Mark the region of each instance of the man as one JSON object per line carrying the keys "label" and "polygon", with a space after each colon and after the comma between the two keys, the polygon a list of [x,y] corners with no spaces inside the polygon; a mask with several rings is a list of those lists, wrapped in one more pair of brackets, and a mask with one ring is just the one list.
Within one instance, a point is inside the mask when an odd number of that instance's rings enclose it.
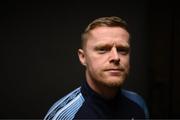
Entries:
{"label": "man", "polygon": [[129,119],[144,118],[148,118],[148,112],[145,104],[143,100],[140,96],[133,92],[122,89],[122,86],[128,75],[130,66],[129,64],[130,52],[130,34],[126,22],[120,18],[112,16],[113,17],[105,17],[99,18],[90,23],[87,27],[82,35],[82,48],[78,50],[78,54],[81,64],[85,66],[86,69],[85,72],[86,79],[82,85],[55,103],[48,112],[44,119],[93,119],[117,119],[124,118]]}

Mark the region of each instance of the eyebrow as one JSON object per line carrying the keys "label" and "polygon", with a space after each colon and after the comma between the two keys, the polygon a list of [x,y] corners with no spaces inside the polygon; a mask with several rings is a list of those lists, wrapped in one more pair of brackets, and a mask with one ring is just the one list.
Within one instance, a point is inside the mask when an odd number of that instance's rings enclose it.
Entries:
{"label": "eyebrow", "polygon": [[[106,44],[103,43],[101,44],[99,44],[95,45],[95,48],[108,47],[113,47],[113,44],[108,44],[104,43]],[[128,44],[124,45],[120,44],[121,45],[116,45],[115,44],[116,48],[121,48],[119,47],[126,48],[130,48],[130,45]]]}

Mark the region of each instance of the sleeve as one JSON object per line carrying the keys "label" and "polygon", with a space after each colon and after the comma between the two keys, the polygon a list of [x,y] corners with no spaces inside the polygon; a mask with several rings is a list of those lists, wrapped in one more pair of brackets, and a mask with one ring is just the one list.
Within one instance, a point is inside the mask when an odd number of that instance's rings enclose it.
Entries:
{"label": "sleeve", "polygon": [[126,90],[123,89],[122,92],[125,96],[139,105],[144,111],[146,119],[149,119],[149,114],[147,106],[144,100],[141,96],[134,92]]}

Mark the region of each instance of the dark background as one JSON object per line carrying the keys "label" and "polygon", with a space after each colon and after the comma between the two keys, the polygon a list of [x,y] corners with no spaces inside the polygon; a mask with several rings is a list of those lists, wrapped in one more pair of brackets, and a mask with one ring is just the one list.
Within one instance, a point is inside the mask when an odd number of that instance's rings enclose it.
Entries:
{"label": "dark background", "polygon": [[151,118],[180,118],[180,95],[178,94],[180,90],[179,83],[179,64],[178,49],[179,51],[178,41],[179,37],[177,31],[179,31],[179,25],[176,14],[177,15],[175,7],[172,2],[165,1],[157,3],[157,1],[138,0],[134,1],[130,0],[113,2],[113,1],[104,2],[87,1],[83,2],[73,1],[61,1],[59,2],[11,2],[7,1],[0,4],[0,42],[1,48],[0,103],[0,118],[38,118],[42,119],[52,104],[69,92],[79,86],[84,79],[84,72],[83,68],[80,64],[77,55],[77,50],[80,46],[80,34],[89,23],[96,18],[106,16],[119,16],[126,20],[129,24],[132,37],[131,44],[132,49],[131,60],[131,69],[129,78],[126,82],[124,88],[138,92],[145,99],[149,109]]}

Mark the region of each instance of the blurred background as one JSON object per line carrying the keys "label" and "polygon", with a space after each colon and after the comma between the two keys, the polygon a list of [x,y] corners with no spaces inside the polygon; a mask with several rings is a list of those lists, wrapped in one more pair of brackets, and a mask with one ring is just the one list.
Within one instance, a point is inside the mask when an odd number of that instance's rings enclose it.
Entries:
{"label": "blurred background", "polygon": [[132,37],[131,44],[132,49],[131,58],[131,68],[130,75],[124,86],[124,88],[137,92],[144,98],[148,106],[151,118],[180,118],[180,96],[178,93],[180,90],[179,83],[179,49],[178,38],[179,24],[177,18],[177,12],[173,2],[168,1],[158,2],[154,0],[147,0],[105,1],[101,2],[89,1],[82,2],[78,1],[65,1],[61,0],[60,2],[20,2],[14,1],[15,2],[6,1],[0,3],[0,44],[1,48],[0,103],[0,119],[4,118],[15,119],[19,118],[28,119],[42,119],[45,115],[52,104],[72,90],[78,87],[85,78],[83,68],[80,63],[77,56],[77,50],[80,46],[80,37],[81,33],[90,22],[98,17],[109,16],[117,16],[121,17],[127,21],[129,25]]}

